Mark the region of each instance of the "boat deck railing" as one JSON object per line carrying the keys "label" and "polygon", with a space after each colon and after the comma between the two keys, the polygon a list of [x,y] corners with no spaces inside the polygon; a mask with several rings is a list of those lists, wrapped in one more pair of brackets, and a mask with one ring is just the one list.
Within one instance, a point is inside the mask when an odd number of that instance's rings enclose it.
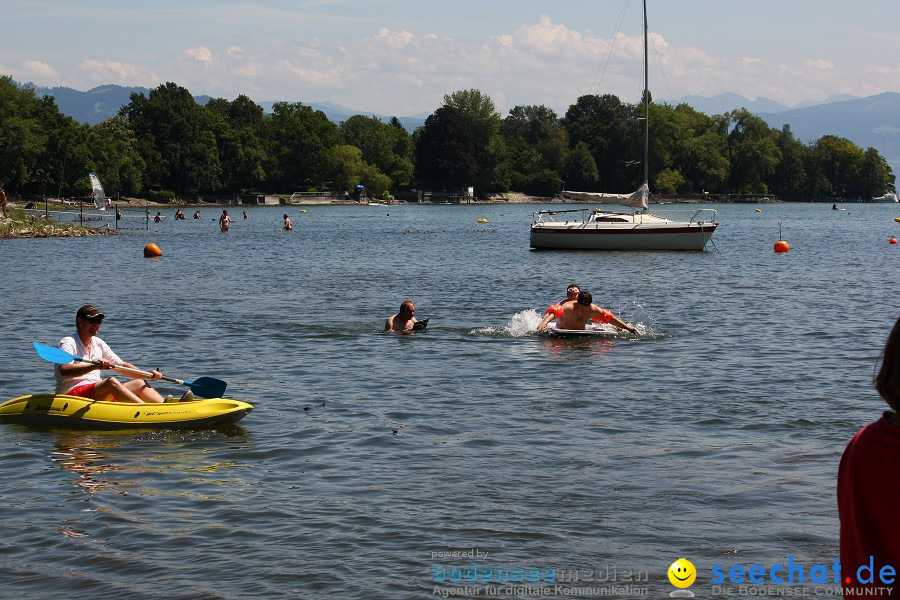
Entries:
{"label": "boat deck railing", "polygon": [[[710,208],[702,208],[698,209],[676,209],[654,210],[652,214],[658,216],[669,219],[673,221],[693,223],[697,223],[701,225],[713,223],[717,223],[717,210]],[[672,217],[665,216],[672,214]],[[691,216],[686,217],[687,213]]]}
{"label": "boat deck railing", "polygon": [[580,218],[570,219],[564,219],[567,220],[580,221],[585,224],[589,218],[589,214],[593,212],[593,209],[582,208],[580,209],[548,210],[543,210],[533,213],[533,218],[532,225],[535,225],[547,222],[554,222],[559,220],[549,218],[545,219],[545,217],[553,217],[560,214],[573,213],[581,214]]}
{"label": "boat deck railing", "polygon": [[[550,222],[559,222],[559,219],[551,218],[562,214],[575,213],[575,219],[563,219],[567,221],[579,221],[584,224],[590,221],[593,214],[604,213],[619,216],[625,219],[630,218],[631,222],[642,223],[645,214],[660,217],[679,222],[697,223],[703,225],[717,222],[717,209],[706,208],[696,209],[674,209],[654,211],[650,213],[649,211],[619,212],[607,211],[597,208],[592,209],[586,208],[578,209],[550,210],[543,210],[533,213],[532,226]],[[664,216],[672,214],[672,217]]]}

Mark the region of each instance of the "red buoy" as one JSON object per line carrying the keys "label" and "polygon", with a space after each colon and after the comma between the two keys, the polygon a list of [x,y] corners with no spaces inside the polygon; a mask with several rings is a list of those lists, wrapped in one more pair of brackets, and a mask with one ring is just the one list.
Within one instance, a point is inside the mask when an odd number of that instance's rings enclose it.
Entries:
{"label": "red buoy", "polygon": [[159,246],[154,243],[150,243],[145,246],[143,251],[144,257],[151,258],[157,258],[162,256],[162,251]]}
{"label": "red buoy", "polygon": [[898,243],[896,238],[892,236],[889,241],[889,244],[896,244]]}
{"label": "red buoy", "polygon": [[785,253],[789,251],[790,247],[788,243],[784,240],[780,240],[775,242],[774,247],[774,251],[777,253]]}

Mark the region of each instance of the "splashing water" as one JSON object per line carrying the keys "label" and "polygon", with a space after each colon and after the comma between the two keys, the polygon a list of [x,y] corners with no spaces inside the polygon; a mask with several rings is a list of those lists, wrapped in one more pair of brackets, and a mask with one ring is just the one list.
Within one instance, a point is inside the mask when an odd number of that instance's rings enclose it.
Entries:
{"label": "splashing water", "polygon": [[534,333],[542,320],[543,316],[533,309],[527,309],[514,315],[506,327],[506,331],[513,337],[522,337]]}
{"label": "splashing water", "polygon": [[534,333],[542,320],[543,316],[533,309],[527,309],[513,315],[510,321],[506,326],[501,328],[495,327],[486,327],[473,330],[472,333],[487,335],[505,335],[518,338],[527,336]]}
{"label": "splashing water", "polygon": [[648,314],[642,305],[634,301],[627,301],[619,306],[617,310],[613,311],[621,320],[636,327],[642,336],[647,336],[656,337],[659,335],[653,326],[653,320]]}
{"label": "splashing water", "polygon": [[[516,338],[526,337],[536,333],[537,327],[545,316],[534,309],[526,309],[515,314],[505,327],[486,327],[475,329],[472,333],[484,335],[505,335]],[[633,301],[629,301],[613,312],[623,321],[634,325],[642,336],[658,337],[657,333],[652,326],[652,320],[641,305]],[[595,324],[589,323],[588,327],[601,331],[617,334],[622,332],[610,324]]]}

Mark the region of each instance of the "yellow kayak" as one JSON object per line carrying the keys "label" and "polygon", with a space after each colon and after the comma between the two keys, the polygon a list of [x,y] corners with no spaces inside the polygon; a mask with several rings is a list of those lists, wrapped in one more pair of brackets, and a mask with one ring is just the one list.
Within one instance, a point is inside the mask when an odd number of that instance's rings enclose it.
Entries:
{"label": "yellow kayak", "polygon": [[62,394],[35,394],[15,398],[0,405],[0,422],[48,425],[95,429],[141,428],[174,429],[191,429],[235,423],[252,411],[252,405],[239,401],[219,398],[211,399],[200,399],[184,402],[156,404],[141,404],[100,401]]}

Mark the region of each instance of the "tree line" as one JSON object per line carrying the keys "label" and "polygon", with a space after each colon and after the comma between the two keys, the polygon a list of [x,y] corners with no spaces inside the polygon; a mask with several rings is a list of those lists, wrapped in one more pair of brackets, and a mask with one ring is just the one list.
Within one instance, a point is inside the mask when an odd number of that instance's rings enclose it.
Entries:
{"label": "tree line", "polygon": [[[213,199],[256,190],[284,193],[295,191],[351,192],[360,184],[379,197],[410,188],[457,192],[470,185],[479,193],[518,191],[547,197],[565,189],[622,193],[636,188],[643,179],[643,105],[622,103],[615,95],[583,95],[561,116],[544,105],[517,106],[502,116],[489,96],[475,89],[451,93],[412,135],[394,117],[387,122],[358,114],[337,125],[304,103],[276,102],[270,115],[245,95],[198,104],[188,90],[171,82],[158,86],[147,95],[133,94],[117,116],[91,127],[62,114],[51,97],[37,98],[32,90],[18,88],[10,77],[0,77],[0,182],[17,194],[82,195],[91,193],[85,173],[96,171],[108,193],[162,199],[170,197]],[[743,108],[711,117],[684,104],[650,104],[650,182],[652,191],[669,194],[698,193],[776,195],[784,199],[865,198],[881,195],[894,187],[895,177],[885,159],[873,148],[863,149],[846,139],[828,134],[807,145],[798,140],[787,125],[777,130]]]}

